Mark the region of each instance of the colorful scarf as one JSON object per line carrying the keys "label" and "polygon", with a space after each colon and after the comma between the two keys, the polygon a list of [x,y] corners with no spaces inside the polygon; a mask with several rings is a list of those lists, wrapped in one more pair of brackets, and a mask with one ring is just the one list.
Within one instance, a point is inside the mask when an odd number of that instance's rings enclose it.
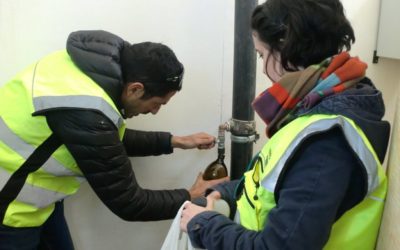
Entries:
{"label": "colorful scarf", "polygon": [[316,105],[322,99],[326,97],[343,91],[353,86],[362,79],[365,75],[367,64],[359,60],[359,57],[351,57],[346,51],[329,58],[317,65],[312,65],[303,70],[299,71],[286,73],[281,79],[259,95],[252,103],[254,109],[267,125],[266,134],[270,137],[290,120],[290,113],[298,107],[302,107],[309,109]]}

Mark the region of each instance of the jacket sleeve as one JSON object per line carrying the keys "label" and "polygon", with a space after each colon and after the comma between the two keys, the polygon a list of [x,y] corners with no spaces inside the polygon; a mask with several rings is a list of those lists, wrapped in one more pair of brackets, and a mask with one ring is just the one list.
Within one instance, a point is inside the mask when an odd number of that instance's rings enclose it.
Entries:
{"label": "jacket sleeve", "polygon": [[271,210],[267,218],[265,229],[259,232],[248,230],[240,225],[234,223],[226,217],[215,212],[204,212],[197,215],[189,222],[188,227],[189,236],[194,246],[205,248],[209,250],[218,249],[291,249],[306,250],[322,249],[328,240],[332,225],[343,213],[359,202],[364,196],[364,176],[356,169],[361,169],[356,159],[338,128],[320,135],[315,135],[308,139],[296,153],[288,164],[283,179],[277,188],[277,206]]}
{"label": "jacket sleeve", "polygon": [[142,189],[137,182],[124,146],[119,137],[117,129],[109,119],[100,113],[95,111],[81,110],[63,110],[61,111],[51,111],[46,114],[47,122],[54,134],[63,142],[74,158],[92,188],[105,205],[115,214],[125,220],[134,221],[149,221],[173,218],[184,201],[190,199],[189,193],[186,189],[170,190],[152,190]]}
{"label": "jacket sleeve", "polygon": [[130,129],[126,129],[123,140],[124,145],[128,155],[131,156],[143,156],[154,155],[169,154],[173,152],[173,149],[171,145],[171,139],[172,135],[167,132],[151,132],[134,130]]}
{"label": "jacket sleeve", "polygon": [[221,195],[221,199],[226,201],[229,206],[230,212],[229,218],[233,219],[236,212],[236,189],[240,182],[240,180],[231,180],[233,181],[225,182],[216,185],[211,188],[206,190],[206,196],[214,191],[218,191]]}

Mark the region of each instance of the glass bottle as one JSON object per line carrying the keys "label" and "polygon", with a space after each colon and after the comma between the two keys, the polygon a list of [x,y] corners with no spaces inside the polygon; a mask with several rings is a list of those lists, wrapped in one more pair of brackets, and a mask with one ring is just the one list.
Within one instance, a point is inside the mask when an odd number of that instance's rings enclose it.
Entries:
{"label": "glass bottle", "polygon": [[223,151],[219,149],[218,150],[218,158],[214,161],[208,165],[203,174],[203,179],[206,180],[212,180],[222,178],[227,176],[228,174],[227,168],[224,162],[224,149]]}

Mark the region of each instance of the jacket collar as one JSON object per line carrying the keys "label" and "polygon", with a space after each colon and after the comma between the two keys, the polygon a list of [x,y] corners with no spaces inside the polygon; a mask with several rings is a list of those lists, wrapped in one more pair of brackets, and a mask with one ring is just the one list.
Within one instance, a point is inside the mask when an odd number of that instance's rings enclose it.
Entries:
{"label": "jacket collar", "polygon": [[390,131],[390,124],[386,121],[382,120],[385,112],[385,108],[381,92],[375,88],[372,82],[367,78],[363,78],[356,86],[338,94],[322,99],[322,101],[309,110],[302,108],[298,109],[294,115],[294,117],[315,114],[333,114],[346,116],[354,121],[363,131],[371,143],[382,163],[386,153]]}

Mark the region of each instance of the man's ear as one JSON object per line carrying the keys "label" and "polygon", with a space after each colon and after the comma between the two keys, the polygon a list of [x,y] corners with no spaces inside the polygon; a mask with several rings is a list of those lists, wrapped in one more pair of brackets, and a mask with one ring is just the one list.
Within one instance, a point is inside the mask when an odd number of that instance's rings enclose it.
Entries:
{"label": "man's ear", "polygon": [[125,88],[125,94],[129,97],[133,97],[140,98],[143,96],[144,92],[144,87],[142,83],[138,82],[132,82],[127,84]]}

